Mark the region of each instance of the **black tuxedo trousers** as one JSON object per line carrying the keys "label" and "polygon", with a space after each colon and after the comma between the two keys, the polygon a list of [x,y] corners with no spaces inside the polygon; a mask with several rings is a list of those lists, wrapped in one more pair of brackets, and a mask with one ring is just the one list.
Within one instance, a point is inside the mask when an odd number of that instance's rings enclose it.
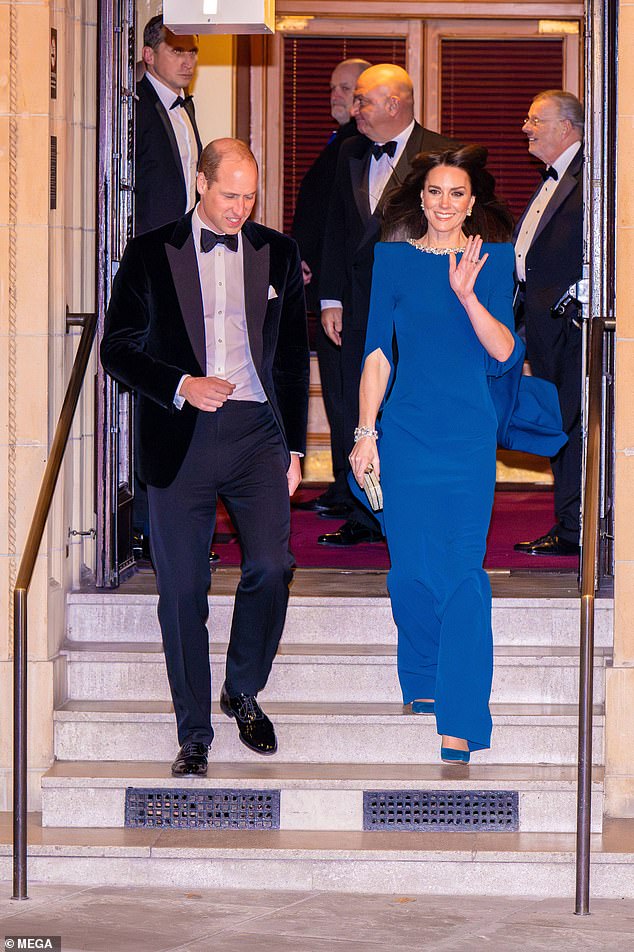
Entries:
{"label": "black tuxedo trousers", "polygon": [[180,744],[190,740],[210,745],[213,738],[211,723],[211,684],[207,622],[210,579],[208,555],[215,524],[217,497],[221,497],[238,533],[243,556],[241,581],[237,587],[226,666],[227,693],[256,695],[266,684],[284,625],[293,560],[288,547],[290,527],[290,507],[287,478],[288,454],[270,405],[245,401],[228,401],[217,412],[199,412],[190,446],[174,481],[165,489],[148,485],[151,548],[159,595],[158,612]]}

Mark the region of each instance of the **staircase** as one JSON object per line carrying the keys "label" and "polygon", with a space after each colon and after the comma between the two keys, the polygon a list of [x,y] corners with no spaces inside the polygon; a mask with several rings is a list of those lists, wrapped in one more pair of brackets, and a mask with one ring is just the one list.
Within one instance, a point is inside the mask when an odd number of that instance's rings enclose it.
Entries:
{"label": "staircase", "polygon": [[[177,746],[156,612],[156,596],[152,591],[71,593],[68,598],[67,639],[60,658],[68,693],[55,712],[55,762],[42,781],[41,845],[30,861],[31,878],[98,883],[251,887],[264,880],[268,888],[358,891],[568,895],[573,891],[576,773],[579,604],[571,588],[540,598],[505,594],[508,580],[494,581],[493,748],[473,755],[471,767],[441,766],[434,717],[408,714],[400,702],[396,672],[396,636],[382,575],[355,573],[341,595],[341,572],[334,583],[316,573],[294,585],[284,637],[266,691],[259,698],[276,726],[280,750],[274,758],[260,758],[240,744],[236,726],[214,706],[215,736],[207,779],[175,780],[168,770]],[[604,598],[597,603],[596,636],[593,832],[602,831],[604,674],[611,657],[612,601]],[[231,790],[203,816],[231,814],[228,804],[243,791],[252,811],[240,829],[172,829],[173,816],[190,816],[197,794]],[[210,599],[211,659],[215,697],[222,683],[235,577],[228,571]],[[623,855],[603,849],[593,865],[593,885],[602,882],[600,895],[634,895],[634,876]],[[171,814],[169,790],[186,790],[185,809]],[[160,792],[147,811],[146,790]],[[141,791],[142,810],[134,813],[136,791]],[[167,815],[166,826],[145,826]]]}

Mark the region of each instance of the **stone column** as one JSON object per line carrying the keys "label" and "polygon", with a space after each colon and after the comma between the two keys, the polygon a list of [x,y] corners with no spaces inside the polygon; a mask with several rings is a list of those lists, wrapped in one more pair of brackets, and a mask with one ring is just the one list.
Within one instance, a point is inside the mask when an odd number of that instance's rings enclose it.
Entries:
{"label": "stone column", "polygon": [[[12,591],[66,384],[74,343],[65,332],[65,306],[76,311],[92,305],[94,194],[94,81],[90,68],[96,49],[95,2],[16,0],[0,3],[0,364],[0,666],[0,811],[11,808],[12,694]],[[56,655],[64,634],[64,592],[72,577],[68,528],[82,517],[71,510],[86,497],[72,493],[72,447],[39,555],[29,598],[29,807],[39,807],[39,777],[53,759],[52,720],[55,685],[64,690]],[[57,29],[57,97],[51,95],[51,28]],[[51,186],[51,150],[57,145],[57,190]]]}

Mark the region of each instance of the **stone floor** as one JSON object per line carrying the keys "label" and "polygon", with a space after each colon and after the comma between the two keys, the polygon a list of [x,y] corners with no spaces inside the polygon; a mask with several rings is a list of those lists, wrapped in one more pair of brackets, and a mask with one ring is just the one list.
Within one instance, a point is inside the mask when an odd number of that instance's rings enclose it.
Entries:
{"label": "stone floor", "polygon": [[590,917],[576,917],[572,912],[572,900],[381,895],[221,890],[183,890],[45,885],[31,884],[29,901],[12,901],[10,884],[3,881],[0,885],[0,938],[20,936],[61,936],[63,952],[213,952],[417,952],[515,952],[577,952],[619,952],[634,948],[634,900],[594,900]]}

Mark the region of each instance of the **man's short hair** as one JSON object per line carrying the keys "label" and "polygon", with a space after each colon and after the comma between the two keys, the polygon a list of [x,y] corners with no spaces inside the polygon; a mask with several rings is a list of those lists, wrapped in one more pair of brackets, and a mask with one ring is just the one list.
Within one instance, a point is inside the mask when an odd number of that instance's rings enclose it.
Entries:
{"label": "man's short hair", "polygon": [[205,146],[201,154],[198,165],[198,171],[203,173],[209,185],[216,179],[219,166],[224,158],[230,157],[239,160],[252,160],[257,170],[258,166],[256,158],[247,144],[239,139],[226,138],[213,140]]}
{"label": "man's short hair", "polygon": [[165,28],[162,15],[158,15],[151,18],[144,27],[143,36],[143,45],[152,48],[154,51],[165,39]]}
{"label": "man's short hair", "polygon": [[576,96],[569,92],[559,89],[551,89],[538,93],[533,102],[548,98],[556,102],[559,112],[560,118],[568,120],[571,124],[580,134],[583,138],[584,130],[584,109],[582,104]]}

